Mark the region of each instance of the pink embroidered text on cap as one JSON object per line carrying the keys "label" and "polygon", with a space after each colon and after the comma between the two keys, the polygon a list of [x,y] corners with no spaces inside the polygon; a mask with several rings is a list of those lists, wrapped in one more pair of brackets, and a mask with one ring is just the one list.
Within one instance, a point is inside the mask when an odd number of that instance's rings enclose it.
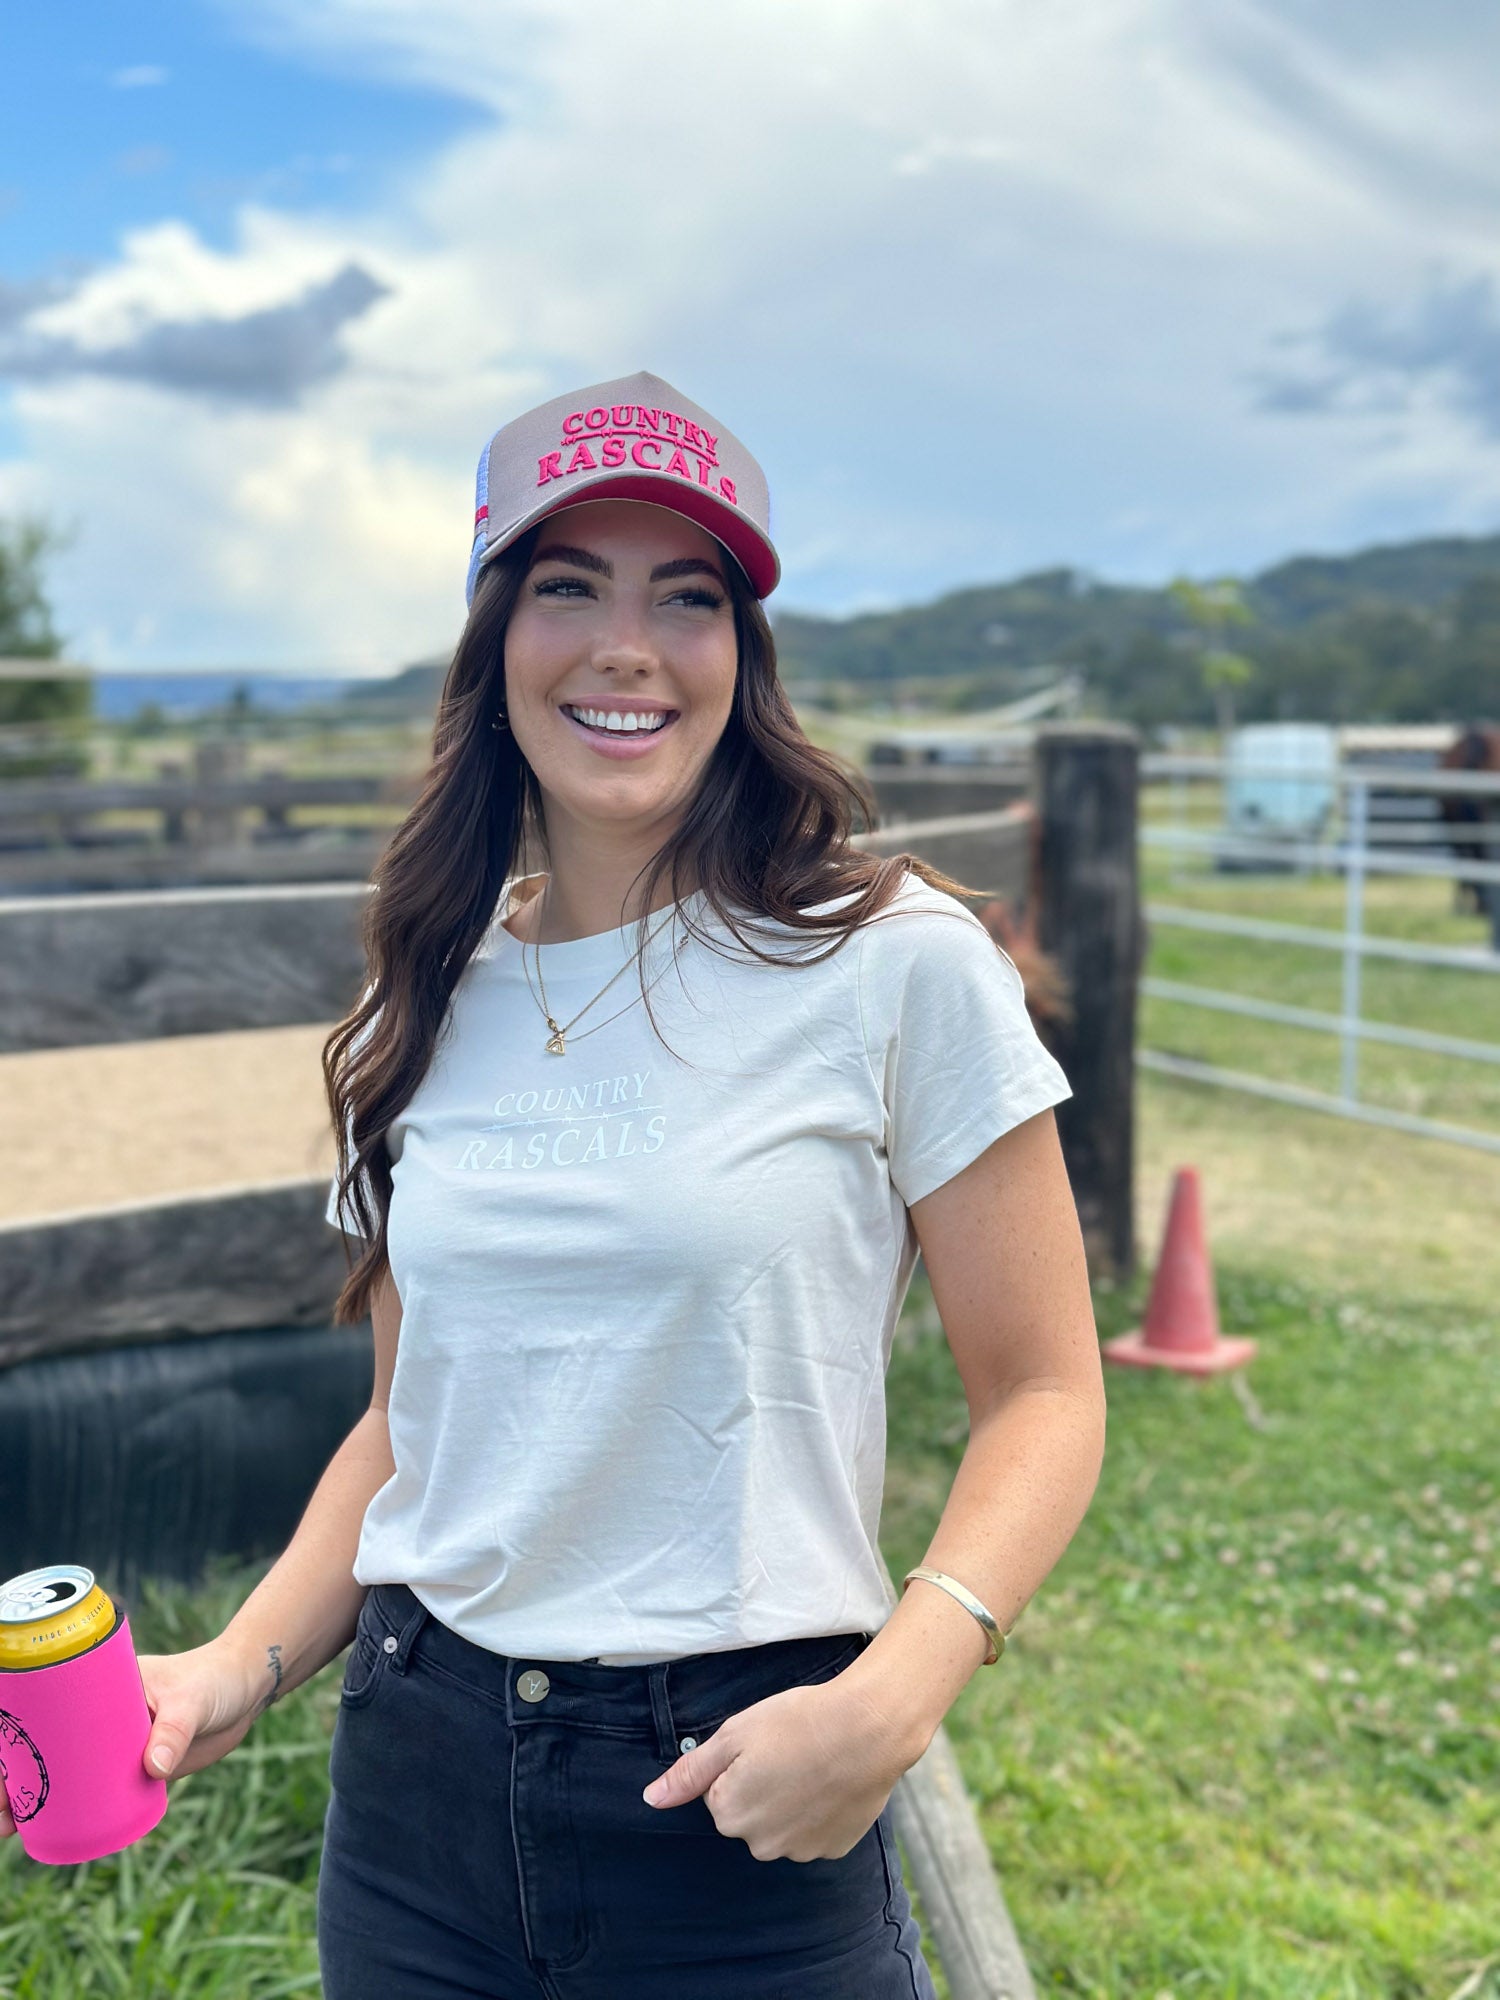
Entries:
{"label": "pink embroidered text on cap", "polygon": [[[677,411],[638,405],[615,405],[574,411],[563,420],[559,447],[538,460],[538,487],[581,471],[617,467],[629,460],[644,470],[656,470],[697,483],[736,505],[736,491],[732,479],[718,470],[717,437]],[[670,445],[671,456],[663,463],[662,454]],[[571,455],[565,468],[561,459],[571,448]]]}
{"label": "pink embroidered text on cap", "polygon": [[480,458],[476,487],[475,533],[465,592],[470,603],[482,564],[547,515],[587,499],[630,498],[673,509],[711,532],[741,564],[758,598],[767,596],[779,579],[780,563],[769,533],[769,495],[764,473],[750,452],[719,421],[657,376],[643,372],[550,400],[496,431]]}

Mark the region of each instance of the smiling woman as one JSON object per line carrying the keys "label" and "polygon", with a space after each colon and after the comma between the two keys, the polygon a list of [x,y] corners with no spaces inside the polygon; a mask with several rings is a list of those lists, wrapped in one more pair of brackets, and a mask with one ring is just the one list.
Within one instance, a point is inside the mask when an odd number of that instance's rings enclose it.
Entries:
{"label": "smiling woman", "polygon": [[[567,542],[549,539],[536,548],[505,639],[505,682],[509,729],[538,784],[552,865],[546,914],[553,939],[563,940],[616,922],[631,863],[644,864],[689,805],[732,712],[739,649],[723,549],[705,529],[672,511],[635,500],[583,500],[569,503]],[[608,776],[628,764],[629,777],[611,785]]]}
{"label": "smiling woman", "polygon": [[[932,1999],[891,1829],[890,1792],[1064,1547],[1098,1477],[1102,1397],[1083,1255],[1050,1110],[1069,1088],[1032,1029],[1018,975],[948,879],[906,854],[880,859],[851,844],[855,812],[875,823],[863,783],[805,739],[780,683],[762,600],[779,575],[761,470],[724,425],[654,376],[638,375],[556,399],[499,430],[481,460],[469,617],[445,682],[425,788],[383,857],[366,911],[367,989],[323,1051],[340,1164],[327,1211],[358,1252],[335,1313],[349,1324],[371,1311],[384,1390],[357,1458],[327,1475],[297,1539],[211,1653],[234,1663],[275,1648],[293,1687],[328,1657],[305,1607],[365,1587],[336,1735],[317,1907],[324,1992],[551,1995],[564,1972],[611,2000]],[[885,1460],[884,1370],[920,1245],[974,1414],[971,1444],[916,1589],[891,1605],[878,1538]],[[713,479],[551,462],[565,438],[614,435],[627,417],[716,467]]]}

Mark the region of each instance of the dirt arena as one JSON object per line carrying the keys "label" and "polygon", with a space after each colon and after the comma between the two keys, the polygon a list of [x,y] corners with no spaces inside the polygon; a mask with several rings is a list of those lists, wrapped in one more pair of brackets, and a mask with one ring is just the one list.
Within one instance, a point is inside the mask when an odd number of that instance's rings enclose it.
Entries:
{"label": "dirt arena", "polygon": [[332,1023],[0,1056],[0,1096],[8,1142],[0,1159],[0,1218],[16,1221],[109,1204],[333,1172],[334,1142],[321,1081],[320,1053]]}

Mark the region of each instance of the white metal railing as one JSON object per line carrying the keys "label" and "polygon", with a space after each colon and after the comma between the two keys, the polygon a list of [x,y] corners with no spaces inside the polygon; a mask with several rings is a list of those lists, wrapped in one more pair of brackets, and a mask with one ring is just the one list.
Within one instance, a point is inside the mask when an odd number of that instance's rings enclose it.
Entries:
{"label": "white metal railing", "polygon": [[1222,778],[1225,774],[1269,777],[1303,787],[1361,785],[1380,791],[1408,791],[1436,796],[1500,796],[1500,777],[1492,773],[1346,763],[1322,770],[1315,767],[1246,760],[1230,762],[1220,757],[1149,753],[1140,758],[1140,777],[1146,784],[1163,778]]}
{"label": "white metal railing", "polygon": [[[1227,835],[1176,827],[1146,829],[1141,836],[1150,845],[1248,860],[1275,858],[1311,870],[1342,871],[1356,854],[1362,873],[1406,874],[1500,883],[1500,862],[1427,858],[1419,854],[1387,852],[1382,845],[1372,851],[1364,824],[1355,835],[1338,842],[1310,842],[1261,836]],[[1367,796],[1364,787],[1355,787],[1354,800],[1363,801]],[[1464,825],[1461,837],[1467,841],[1469,829]]]}
{"label": "white metal railing", "polygon": [[1338,1015],[1154,977],[1147,988],[1156,997],[1287,1025],[1473,1061],[1500,1064],[1500,1045],[1390,1024],[1367,1021],[1346,1012]]}
{"label": "white metal railing", "polygon": [[1329,1112],[1352,1120],[1449,1142],[1500,1155],[1500,1136],[1356,1101],[1349,1102],[1321,1092],[1144,1048],[1137,1051],[1137,1061],[1142,1068],[1188,1080],[1214,1084],[1305,1109]]}
{"label": "white metal railing", "polygon": [[1153,902],[1146,905],[1147,920],[1168,926],[1202,930],[1342,952],[1353,947],[1366,957],[1382,957],[1483,972],[1500,972],[1500,954],[1481,946],[1449,946],[1429,945],[1365,934],[1351,940],[1347,933]]}
{"label": "white metal railing", "polygon": [[[1142,845],[1240,862],[1266,861],[1344,875],[1344,927],[1338,931],[1152,901],[1146,908],[1148,923],[1337,952],[1343,961],[1340,1011],[1333,1013],[1148,975],[1141,983],[1144,994],[1181,1004],[1336,1037],[1341,1052],[1338,1093],[1306,1089],[1145,1047],[1137,1052],[1142,1067],[1500,1154],[1500,1134],[1396,1111],[1361,1098],[1358,1054],[1363,1044],[1378,1043],[1485,1065],[1500,1065],[1500,1043],[1365,1019],[1362,1010],[1363,966],[1372,957],[1493,975],[1500,971],[1500,948],[1434,945],[1369,935],[1365,929],[1365,891],[1369,875],[1423,876],[1474,883],[1500,942],[1500,858],[1460,860],[1450,853],[1453,840],[1480,845],[1500,839],[1500,774],[1342,764],[1326,772],[1203,757],[1147,755],[1141,759],[1142,782],[1169,781],[1174,820],[1185,819],[1186,780],[1266,775],[1290,786],[1335,790],[1342,806],[1339,838],[1282,838],[1209,832],[1183,825],[1142,825]],[[1454,796],[1495,801],[1492,820],[1393,829],[1381,823],[1372,840],[1371,791]],[[1419,842],[1450,849],[1446,855],[1408,851]]]}

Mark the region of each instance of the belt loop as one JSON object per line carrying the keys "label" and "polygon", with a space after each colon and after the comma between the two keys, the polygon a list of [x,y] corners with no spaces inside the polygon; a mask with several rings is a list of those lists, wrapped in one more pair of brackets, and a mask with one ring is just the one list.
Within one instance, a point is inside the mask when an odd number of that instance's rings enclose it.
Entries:
{"label": "belt loop", "polygon": [[653,1717],[657,1734],[657,1753],[661,1757],[674,1762],[679,1754],[668,1691],[667,1676],[670,1660],[647,1664],[648,1683]]}
{"label": "belt loop", "polygon": [[409,1655],[419,1633],[432,1614],[407,1586],[407,1594],[412,1597],[415,1607],[400,1631],[397,1646],[390,1660],[391,1667],[404,1675]]}

